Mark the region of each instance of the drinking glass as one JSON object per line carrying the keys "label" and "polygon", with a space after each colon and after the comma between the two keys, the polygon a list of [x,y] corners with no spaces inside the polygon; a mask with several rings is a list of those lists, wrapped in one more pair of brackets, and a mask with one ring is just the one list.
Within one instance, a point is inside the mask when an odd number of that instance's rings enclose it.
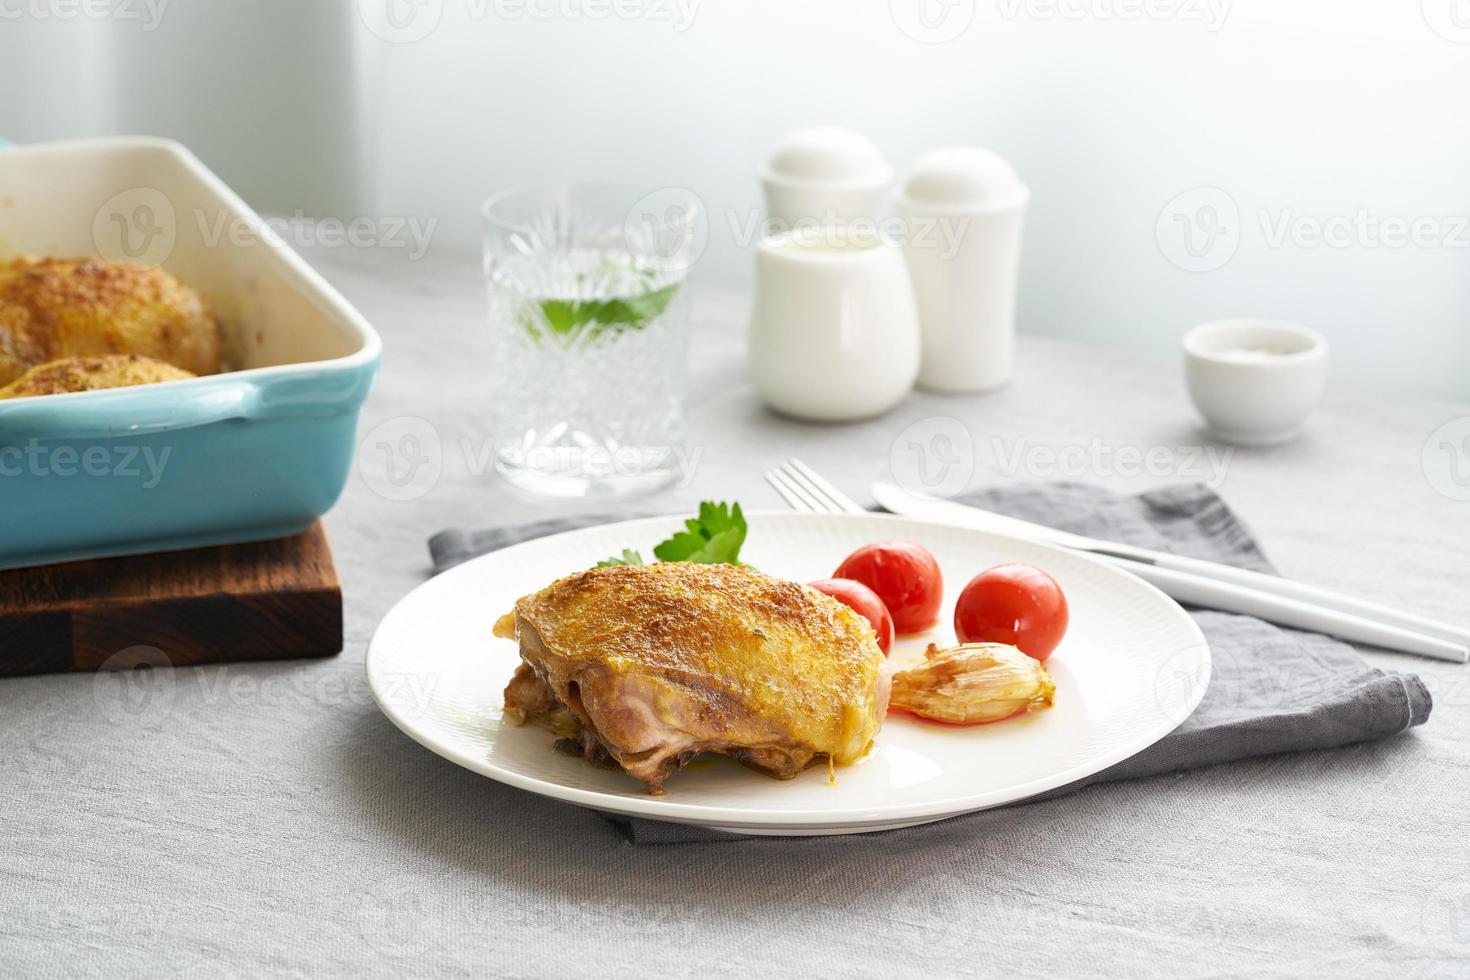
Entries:
{"label": "drinking glass", "polygon": [[702,210],[694,194],[678,189],[649,192],[620,184],[582,184],[523,188],[493,196],[484,205],[484,259],[493,347],[490,376],[496,470],[511,484],[536,493],[565,497],[618,496],[651,491],[674,481],[685,461],[683,419],[688,339],[687,272],[703,242]]}

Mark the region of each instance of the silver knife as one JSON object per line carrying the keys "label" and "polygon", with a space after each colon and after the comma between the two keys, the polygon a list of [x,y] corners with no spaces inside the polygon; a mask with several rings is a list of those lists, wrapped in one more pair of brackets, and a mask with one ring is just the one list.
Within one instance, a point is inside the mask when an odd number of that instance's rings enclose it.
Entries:
{"label": "silver knife", "polygon": [[1101,540],[1002,515],[956,502],[914,493],[888,483],[874,483],[870,489],[877,503],[892,513],[1043,542],[1086,553],[1137,574],[1177,600],[1209,608],[1252,615],[1279,624],[1331,634],[1347,640],[1463,663],[1470,659],[1470,631],[1458,627],[1329,590],[1246,569]]}

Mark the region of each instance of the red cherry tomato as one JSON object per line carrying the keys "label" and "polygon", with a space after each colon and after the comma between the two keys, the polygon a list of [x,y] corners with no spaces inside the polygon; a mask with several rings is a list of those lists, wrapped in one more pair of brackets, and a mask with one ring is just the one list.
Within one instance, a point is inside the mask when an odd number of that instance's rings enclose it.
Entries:
{"label": "red cherry tomato", "polygon": [[883,653],[887,656],[895,636],[893,620],[885,604],[871,589],[861,583],[850,579],[833,578],[811,582],[811,587],[838,600],[868,620],[877,635],[877,642]]}
{"label": "red cherry tomato", "polygon": [[862,547],[847,557],[835,571],[835,577],[853,579],[869,587],[887,606],[898,634],[922,632],[937,623],[942,596],[942,578],[939,566],[931,553],[920,545],[901,541],[890,541]]}
{"label": "red cherry tomato", "polygon": [[1038,661],[1045,661],[1060,643],[1068,624],[1068,608],[1062,589],[1051,576],[1037,568],[1022,564],[1005,564],[984,571],[971,580],[958,598],[955,613],[955,631],[961,643],[993,642],[1013,645]]}

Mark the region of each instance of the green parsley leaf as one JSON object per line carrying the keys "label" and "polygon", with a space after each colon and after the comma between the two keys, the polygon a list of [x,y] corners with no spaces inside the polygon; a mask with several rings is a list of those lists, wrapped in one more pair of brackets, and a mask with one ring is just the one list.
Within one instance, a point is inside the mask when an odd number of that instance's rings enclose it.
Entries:
{"label": "green parsley leaf", "polygon": [[629,549],[624,549],[620,555],[598,562],[595,567],[633,566],[645,564],[639,552]]}
{"label": "green parsley leaf", "polygon": [[738,557],[747,533],[747,525],[739,504],[730,504],[705,501],[700,504],[698,517],[686,521],[686,530],[677,533],[654,548],[654,554],[660,561],[685,561],[701,563],[739,563]]}
{"label": "green parsley leaf", "polygon": [[[704,501],[700,505],[698,517],[685,521],[685,528],[656,546],[653,553],[658,560],[668,562],[681,561],[712,564],[740,564],[738,556],[747,534],[747,525],[739,504],[727,504],[723,502]],[[596,568],[645,564],[639,552],[625,548],[621,555],[598,562]]]}

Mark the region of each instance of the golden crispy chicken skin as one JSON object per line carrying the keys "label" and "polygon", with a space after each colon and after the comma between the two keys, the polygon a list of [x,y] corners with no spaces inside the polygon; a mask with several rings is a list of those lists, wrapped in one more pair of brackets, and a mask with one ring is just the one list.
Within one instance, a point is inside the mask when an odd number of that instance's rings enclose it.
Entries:
{"label": "golden crispy chicken skin", "polygon": [[90,357],[65,358],[32,368],[16,380],[0,388],[0,399],[8,399],[141,385],[197,377],[192,373],[150,358],[125,354]]}
{"label": "golden crispy chicken skin", "polygon": [[0,385],[8,384],[32,367],[67,357],[130,353],[153,358],[197,374],[212,374],[220,371],[220,337],[217,322],[199,295],[163,270],[136,264],[90,259],[34,258],[22,257],[0,265]]}
{"label": "golden crispy chicken skin", "polygon": [[[613,761],[656,794],[671,773],[701,753],[723,753],[777,778],[790,778],[821,758],[846,766],[866,754],[887,710],[888,684],[883,657],[868,621],[835,600],[798,583],[779,580],[744,566],[674,562],[593,569],[565,578],[516,603],[515,630],[524,662],[506,692],[507,716],[518,723],[535,722],[563,736],[562,748],[573,748],[591,761]],[[573,733],[566,712],[578,723]]]}

